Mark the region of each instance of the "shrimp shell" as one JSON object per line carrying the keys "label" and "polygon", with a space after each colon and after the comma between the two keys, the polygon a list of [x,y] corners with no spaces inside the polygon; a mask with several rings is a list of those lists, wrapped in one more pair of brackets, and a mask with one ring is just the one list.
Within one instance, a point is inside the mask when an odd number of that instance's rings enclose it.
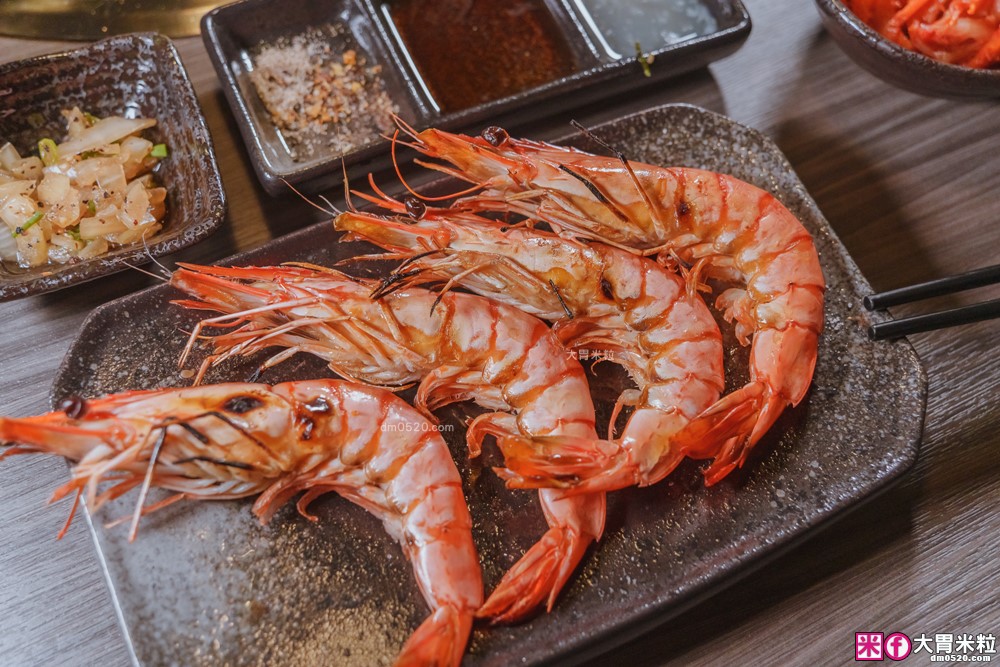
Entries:
{"label": "shrimp shell", "polygon": [[[274,346],[285,348],[264,365],[271,365],[303,350],[328,361],[330,368],[344,377],[370,383],[397,387],[419,382],[415,404],[430,419],[433,410],[457,401],[472,400],[491,411],[473,420],[466,434],[471,453],[478,454],[484,436],[538,438],[555,435],[570,438],[581,447],[597,446],[594,409],[583,369],[541,321],[516,309],[471,294],[438,294],[418,288],[404,289],[375,302],[369,296],[379,284],[320,267],[302,266],[225,268],[182,265],[170,282],[198,300],[177,302],[190,308],[222,311],[224,315],[203,321],[193,332],[189,349],[206,326],[238,325],[233,330],[210,337],[215,351],[201,367]],[[542,489],[539,496],[550,529],[504,577],[478,614],[499,623],[520,620],[544,602],[549,610],[590,544],[602,535],[606,508],[604,493],[570,495],[557,489]]]}
{"label": "shrimp shell", "polygon": [[[130,532],[133,539],[141,516],[184,498],[203,500],[228,499],[259,495],[252,510],[264,525],[294,495],[304,491],[296,506],[301,515],[317,521],[308,511],[309,504],[324,493],[335,492],[379,517],[410,559],[421,592],[433,613],[404,644],[396,665],[430,664],[459,666],[483,592],[482,578],[459,474],[441,435],[413,408],[387,391],[338,380],[316,380],[273,385],[237,383],[122,393],[89,400],[72,399],[66,409],[33,417],[0,419],[0,442],[16,444],[0,456],[44,451],[74,460],[72,479],[54,493],[53,500],[86,490],[91,511],[136,487],[142,488]],[[164,501],[143,508],[147,490],[154,486],[178,492]],[[114,481],[110,488],[98,494],[101,481]]]}
{"label": "shrimp shell", "polygon": [[399,122],[411,138],[407,144],[426,156],[443,160],[448,164],[420,163],[478,185],[480,192],[453,204],[459,209],[513,213],[548,223],[562,235],[600,241],[647,255],[679,258],[696,275],[736,284],[718,296],[716,304],[728,321],[735,321],[737,338],[745,345],[752,341],[749,383],[728,395],[690,422],[675,439],[678,445],[691,451],[719,452],[705,476],[713,484],[744,463],[751,450],[787,406],[799,404],[811,384],[823,322],[824,279],[811,235],[787,208],[771,194],[729,175],[683,167],[660,167],[629,161],[622,155],[604,157],[544,143],[515,139],[494,130],[476,138],[429,129],[419,133]]}
{"label": "shrimp shell", "polygon": [[[581,448],[569,443],[562,447],[550,437],[543,449],[513,438],[502,439],[507,469],[502,473],[510,485],[522,488],[551,487],[610,491],[634,485],[646,486],[662,479],[682,461],[686,453],[673,445],[672,437],[692,419],[716,402],[724,386],[722,337],[713,316],[697,294],[696,287],[654,261],[598,243],[586,245],[523,225],[509,226],[467,212],[425,207],[419,219],[391,218],[354,211],[341,214],[334,221],[335,228],[385,248],[391,257],[410,256],[400,267],[383,280],[382,294],[411,284],[445,281],[445,291],[455,284],[555,322],[552,329],[566,345],[587,357],[596,357],[623,366],[639,388],[625,391],[619,398],[609,426],[609,442],[616,415],[624,404],[635,407],[619,442]],[[384,197],[369,199],[398,214],[406,210],[404,203]]]}

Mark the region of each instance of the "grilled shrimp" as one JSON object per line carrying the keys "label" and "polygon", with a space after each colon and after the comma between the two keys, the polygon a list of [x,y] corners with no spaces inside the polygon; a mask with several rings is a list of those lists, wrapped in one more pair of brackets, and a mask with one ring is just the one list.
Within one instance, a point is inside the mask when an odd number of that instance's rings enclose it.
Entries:
{"label": "grilled shrimp", "polygon": [[[192,343],[205,326],[240,325],[235,330],[211,337],[215,351],[206,364],[273,346],[286,348],[266,363],[273,364],[303,350],[326,360],[332,370],[347,378],[381,385],[402,386],[420,381],[414,404],[426,415],[449,403],[471,399],[491,411],[472,421],[466,434],[471,453],[478,454],[485,435],[537,438],[556,435],[577,438],[582,443],[597,443],[594,409],[583,369],[541,321],[518,310],[478,296],[452,293],[441,295],[420,288],[403,289],[375,302],[370,296],[377,282],[354,278],[334,270],[304,266],[224,268],[182,265],[170,283],[199,300],[178,302],[192,308],[218,310],[227,314],[203,321],[193,333]],[[549,609],[588,547],[604,530],[605,494],[568,495],[562,491],[544,488],[539,495],[550,529],[505,576],[477,615],[501,622],[519,620],[545,601]]]}
{"label": "grilled shrimp", "polygon": [[[388,533],[397,538],[411,562],[423,596],[434,612],[405,643],[396,665],[459,665],[483,594],[482,578],[459,474],[441,435],[413,408],[386,390],[335,380],[317,380],[274,385],[234,383],[175,389],[127,392],[94,399],[67,398],[61,411],[25,418],[0,418],[0,441],[14,445],[0,456],[46,451],[75,461],[71,480],[54,493],[53,500],[85,491],[92,510],[136,487],[142,488],[131,528],[134,539],[140,516],[185,498],[204,500],[240,498],[259,494],[252,511],[265,525],[279,508],[301,491],[297,511],[313,521],[307,506],[324,493],[335,492],[381,518]],[[142,507],[152,485],[177,492],[160,503]],[[99,493],[100,482],[114,482],[111,487]]]}
{"label": "grilled shrimp", "polygon": [[582,151],[513,138],[500,128],[489,128],[476,138],[429,129],[419,133],[399,123],[410,136],[408,144],[424,155],[447,162],[423,164],[478,185],[481,191],[454,204],[461,209],[514,213],[546,222],[562,234],[600,241],[648,255],[677,258],[691,266],[691,274],[737,284],[719,294],[716,304],[729,322],[734,320],[738,340],[747,345],[752,337],[750,383],[723,398],[689,423],[675,439],[679,447],[719,452],[705,478],[716,481],[744,462],[749,452],[788,405],[796,405],[804,398],[812,379],[823,322],[824,280],[812,237],[792,213],[771,194],[731,176],[697,169],[658,167],[632,162],[620,154],[614,158],[595,156]]}
{"label": "grilled shrimp", "polygon": [[[447,280],[446,289],[456,281],[470,290],[555,322],[552,330],[569,348],[597,354],[623,367],[638,386],[621,394],[612,417],[607,442],[600,448],[565,443],[561,448],[549,438],[545,450],[533,451],[524,440],[501,438],[508,470],[503,476],[516,487],[556,486],[581,490],[614,490],[634,485],[646,486],[665,478],[687,454],[709,457],[709,452],[684,452],[673,446],[672,436],[717,400],[724,386],[722,341],[718,326],[699,295],[687,290],[684,280],[655,261],[598,243],[588,245],[522,226],[512,227],[466,212],[427,207],[411,199],[405,203],[383,196],[371,200],[396,213],[420,213],[406,218],[390,218],[352,211],[338,215],[334,227],[385,248],[394,257],[410,257],[383,281],[382,294],[413,284]],[[611,432],[619,410],[626,404],[636,408],[616,443]]]}

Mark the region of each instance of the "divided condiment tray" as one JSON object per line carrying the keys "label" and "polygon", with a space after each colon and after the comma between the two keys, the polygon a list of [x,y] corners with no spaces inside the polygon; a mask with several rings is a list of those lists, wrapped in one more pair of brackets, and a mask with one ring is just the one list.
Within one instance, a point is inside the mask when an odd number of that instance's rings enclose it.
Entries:
{"label": "divided condiment tray", "polygon": [[[389,110],[374,111],[380,96],[386,96],[401,119],[417,128],[476,129],[483,124],[515,125],[703,67],[737,50],[750,32],[750,18],[741,0],[633,0],[608,10],[610,0],[474,0],[462,2],[462,12],[453,0],[334,0],[330,2],[245,0],[208,12],[203,21],[203,37],[261,184],[272,196],[288,192],[285,182],[313,192],[340,181],[342,166],[383,167],[389,157],[382,136]],[[286,46],[298,36],[310,36],[330,52],[320,56],[340,69],[342,54],[353,50],[358,56],[357,72],[373,72],[375,78],[354,83],[357,94],[345,96],[345,114],[361,120],[381,115],[384,121],[335,145],[331,134],[317,134],[314,142],[302,142],[300,135],[277,127],[253,80],[260,54],[269,47]],[[275,76],[285,108],[304,115],[306,103],[292,89],[303,77],[279,70]],[[636,24],[623,30],[613,22],[630,20]],[[302,50],[285,53],[291,68],[299,67],[291,58]],[[633,37],[661,42],[633,42]]]}

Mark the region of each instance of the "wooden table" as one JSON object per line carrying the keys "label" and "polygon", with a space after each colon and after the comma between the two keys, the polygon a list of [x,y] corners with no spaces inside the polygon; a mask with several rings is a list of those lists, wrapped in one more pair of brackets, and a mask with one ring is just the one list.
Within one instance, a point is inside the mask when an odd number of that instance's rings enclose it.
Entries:
{"label": "wooden table", "polygon": [[[853,664],[854,631],[1000,634],[998,539],[1000,532],[1000,354],[996,354],[1000,321],[912,337],[931,384],[921,459],[902,485],[651,635],[628,644],[599,662],[606,664],[662,665],[765,663]],[[616,108],[609,103],[575,111],[572,116],[589,125],[631,110],[673,101],[693,102],[763,130],[777,141],[873,286],[881,290],[997,262],[1000,240],[1000,108],[994,103],[960,103],[923,98],[892,88],[856,67],[822,31],[815,7],[804,0],[748,0],[755,26],[748,42],[736,55],[663,88],[638,94]],[[0,468],[0,665],[124,665],[129,661],[86,524],[79,520],[61,542],[54,540],[68,507],[46,507],[47,496],[66,479],[66,464],[53,458],[15,457]],[[95,306],[149,284],[145,277],[132,271],[61,292],[0,305],[0,412],[14,416],[44,411],[54,372],[82,321]],[[293,198],[270,199],[258,186],[200,39],[177,42],[213,133],[229,201],[228,222],[215,236],[173,258],[208,262],[264,242],[317,218],[313,211]],[[64,44],[0,39],[0,62],[61,49]],[[938,300],[937,306],[964,304],[985,293]],[[568,121],[567,114],[534,130],[541,133]],[[930,664],[924,653],[909,659],[912,664]]]}

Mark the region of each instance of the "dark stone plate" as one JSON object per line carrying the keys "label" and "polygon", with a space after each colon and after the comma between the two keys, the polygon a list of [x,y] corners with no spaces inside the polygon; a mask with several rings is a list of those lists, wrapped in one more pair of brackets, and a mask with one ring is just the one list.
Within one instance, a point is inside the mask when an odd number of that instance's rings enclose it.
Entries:
{"label": "dark stone plate", "polygon": [[921,95],[962,100],[989,99],[1000,98],[1000,69],[977,69],[944,63],[894,43],[863,22],[847,8],[841,0],[815,0],[825,28],[844,52],[860,66],[888,83]]}
{"label": "dark stone plate", "polygon": [[[572,663],[664,621],[888,485],[915,462],[927,395],[924,373],[908,342],[869,342],[864,328],[873,316],[862,309],[861,298],[870,288],[778,148],[765,136],[724,117],[690,106],[666,106],[599,126],[595,132],[633,158],[653,163],[695,166],[731,173],[777,194],[814,234],[828,283],[826,321],[813,388],[802,404],[782,417],[748,466],[713,488],[704,488],[697,465],[687,464],[657,487],[611,494],[605,539],[587,557],[553,612],[518,626],[476,629],[466,665]],[[128,545],[125,526],[107,530],[99,524],[132,511],[128,500],[103,510],[94,525],[96,540],[132,647],[142,664],[331,664],[358,665],[387,664],[427,612],[402,553],[373,517],[336,496],[318,503],[319,524],[308,523],[286,507],[266,529],[252,519],[249,502],[189,502],[145,518],[138,541]],[[187,384],[176,363],[195,315],[166,303],[180,294],[164,285],[105,304],[92,314],[63,364],[53,391],[53,401],[73,392],[84,395]],[[460,461],[489,588],[543,531],[543,521],[533,493],[507,491],[485,466],[465,462],[459,417],[469,412],[461,407],[443,417],[456,428],[446,435]],[[329,263],[370,248],[339,243],[330,225],[323,222],[225,262],[265,265],[288,260]],[[264,375],[267,382],[329,375],[321,363],[300,355]],[[623,382],[614,374],[598,376],[591,384],[603,420]],[[730,384],[743,382],[748,355],[730,343],[726,361]],[[251,361],[216,370],[210,380],[246,379],[256,364]]]}
{"label": "dark stone plate", "polygon": [[148,251],[140,244],[115,249],[97,258],[64,265],[51,264],[24,270],[9,261],[0,266],[0,301],[57,290],[127,268],[126,263],[135,264],[182,249],[210,235],[221,223],[225,213],[225,198],[211,140],[198,100],[171,40],[161,35],[151,33],[116,36],[79,49],[0,65],[0,145],[10,140],[23,156],[31,154],[42,137],[62,138],[66,128],[60,110],[76,106],[99,117],[114,115],[156,118],[157,125],[142,136],[167,145],[170,155],[157,166],[155,174],[168,191],[166,220],[161,232],[148,240]]}
{"label": "dark stone plate", "polygon": [[384,0],[335,0],[319,3],[308,0],[286,0],[279,5],[271,0],[244,0],[210,11],[203,19],[202,35],[260,182],[271,195],[287,194],[286,180],[301,190],[316,191],[340,182],[342,166],[356,165],[355,174],[388,165],[388,157],[377,137],[344,155],[318,149],[305,155],[295,156],[270,118],[250,79],[256,48],[282,37],[299,34],[308,28],[334,22],[347,25],[353,46],[372,65],[381,65],[388,95],[400,107],[400,116],[415,127],[468,128],[484,124],[520,124],[563,109],[619,94],[700,68],[737,50],[750,34],[751,20],[741,0],[700,0],[715,17],[718,27],[716,32],[662,46],[644,45],[654,59],[647,78],[634,57],[612,58],[598,46],[595,32],[568,0],[549,0],[545,3],[573,51],[577,69],[573,74],[498,100],[450,113],[439,112],[393,34],[395,30],[381,10]]}

